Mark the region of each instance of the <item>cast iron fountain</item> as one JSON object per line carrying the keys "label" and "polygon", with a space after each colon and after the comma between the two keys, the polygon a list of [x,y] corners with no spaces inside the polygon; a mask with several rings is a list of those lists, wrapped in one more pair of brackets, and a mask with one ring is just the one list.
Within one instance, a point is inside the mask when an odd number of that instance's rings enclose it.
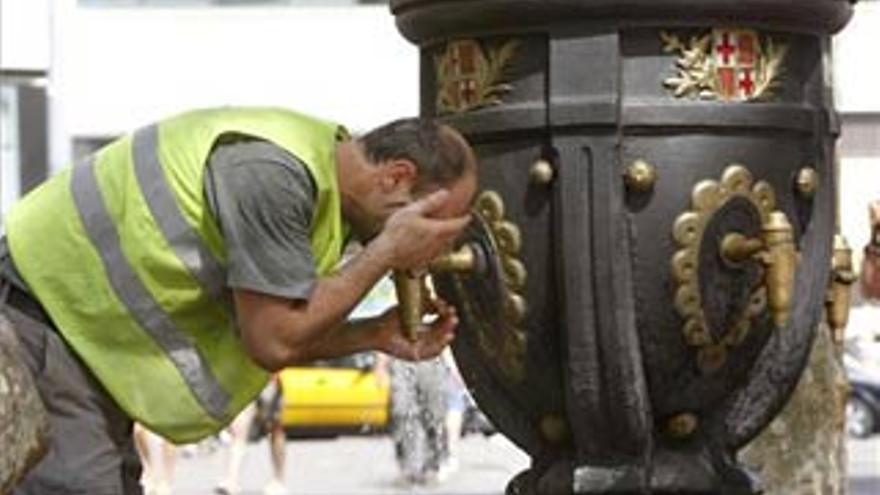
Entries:
{"label": "cast iron fountain", "polygon": [[840,128],[831,98],[830,35],[842,28],[852,13],[846,0],[391,0],[401,34],[421,48],[421,114],[441,118],[466,133],[481,159],[481,189],[474,220],[458,253],[431,266],[439,292],[458,306],[463,321],[453,351],[478,402],[500,430],[532,456],[532,466],[509,483],[508,494],[605,493],[758,493],[760,484],[736,462],[736,451],[761,431],[783,406],[804,367],[830,282],[834,217],[834,142]]}

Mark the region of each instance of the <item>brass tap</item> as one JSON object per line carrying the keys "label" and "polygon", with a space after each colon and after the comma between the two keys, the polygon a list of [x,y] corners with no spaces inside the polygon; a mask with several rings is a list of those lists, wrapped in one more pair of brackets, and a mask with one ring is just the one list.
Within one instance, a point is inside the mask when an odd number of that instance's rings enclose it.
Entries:
{"label": "brass tap", "polygon": [[418,338],[417,332],[422,320],[422,310],[424,297],[422,288],[423,282],[423,277],[410,271],[404,270],[394,270],[393,277],[398,301],[398,305],[397,309],[403,334],[409,341],[416,341]]}
{"label": "brass tap", "polygon": [[848,322],[850,306],[850,287],[856,280],[852,265],[852,251],[845,238],[840,234],[836,234],[834,238],[834,247],[832,257],[832,271],[829,288],[826,300],[826,318],[832,333],[833,341],[839,345],[843,343],[844,335],[844,330]]}
{"label": "brass tap", "polygon": [[465,244],[459,249],[445,253],[429,263],[428,271],[422,274],[417,274],[410,271],[395,271],[393,275],[398,301],[398,312],[401,323],[402,331],[408,340],[415,342],[418,338],[418,330],[424,314],[430,307],[429,292],[426,286],[426,277],[429,273],[442,273],[455,272],[464,273],[478,271],[480,266],[477,247],[471,244]]}
{"label": "brass tap", "polygon": [[429,263],[429,271],[434,273],[455,272],[470,272],[474,271],[477,265],[477,256],[474,245],[466,244],[456,250],[448,252]]}
{"label": "brass tap", "polygon": [[749,238],[738,232],[733,232],[725,236],[721,243],[722,256],[729,261],[737,262],[741,262],[752,258],[764,249],[764,241],[760,238]]}
{"label": "brass tap", "polygon": [[759,260],[765,266],[764,283],[767,289],[768,301],[774,323],[779,327],[783,326],[789,317],[793,299],[795,275],[800,256],[795,246],[792,227],[785,214],[780,211],[774,211],[769,214],[767,222],[762,226],[761,238],[750,238],[735,232],[726,235],[721,244],[721,256],[730,261],[739,262],[752,258]]}

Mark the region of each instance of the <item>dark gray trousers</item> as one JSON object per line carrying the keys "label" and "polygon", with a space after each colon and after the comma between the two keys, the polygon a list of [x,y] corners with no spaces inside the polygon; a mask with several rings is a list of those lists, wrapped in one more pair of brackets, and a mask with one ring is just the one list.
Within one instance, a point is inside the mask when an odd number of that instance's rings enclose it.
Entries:
{"label": "dark gray trousers", "polygon": [[[51,323],[30,311],[25,312],[9,300],[10,283],[0,270],[0,310],[10,321],[21,344],[22,359],[34,377],[39,393],[50,417],[50,433],[48,453],[14,490],[12,495],[137,495],[143,493],[139,482],[141,465],[132,440],[132,420],[123,412],[72,351]],[[10,261],[0,253],[0,268]]]}

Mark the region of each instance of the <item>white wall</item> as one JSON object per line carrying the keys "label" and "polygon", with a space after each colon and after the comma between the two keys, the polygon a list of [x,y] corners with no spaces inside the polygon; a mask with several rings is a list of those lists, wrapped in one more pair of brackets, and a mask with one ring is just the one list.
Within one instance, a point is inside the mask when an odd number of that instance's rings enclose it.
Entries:
{"label": "white wall", "polygon": [[[55,108],[54,143],[75,136],[115,135],[154,120],[190,108],[235,104],[287,106],[344,123],[351,131],[365,130],[391,119],[418,113],[418,51],[398,34],[387,6],[356,7],[242,8],[83,8],[71,0],[60,0],[56,4],[51,84]],[[69,150],[53,151],[52,166],[57,169],[65,163]]]}
{"label": "white wall", "polygon": [[853,249],[856,268],[860,266],[863,248],[869,240],[870,232],[867,206],[869,201],[880,199],[880,156],[872,157],[858,157],[842,158],[842,164],[840,176],[840,196],[839,200],[841,231]]}
{"label": "white wall", "polygon": [[30,70],[35,71],[45,71],[49,65],[49,5],[51,0],[0,0],[0,69]]}
{"label": "white wall", "polygon": [[10,207],[20,195],[20,188],[19,173],[20,169],[18,129],[16,125],[18,117],[17,95],[11,87],[0,86],[0,236],[4,231],[4,224],[3,220]]}
{"label": "white wall", "polygon": [[836,95],[836,106],[841,113],[880,112],[880,57],[877,52],[880,42],[880,2],[862,2],[855,5],[855,13],[847,27],[834,38],[834,72]]}
{"label": "white wall", "polygon": [[853,247],[856,266],[860,266],[862,249],[868,240],[869,235],[867,203],[872,200],[880,199],[880,60],[876,52],[880,44],[880,2],[863,2],[855,5],[855,13],[849,25],[834,40],[834,71],[837,109],[842,115],[842,136],[838,150],[840,161],[840,211],[841,231]]}

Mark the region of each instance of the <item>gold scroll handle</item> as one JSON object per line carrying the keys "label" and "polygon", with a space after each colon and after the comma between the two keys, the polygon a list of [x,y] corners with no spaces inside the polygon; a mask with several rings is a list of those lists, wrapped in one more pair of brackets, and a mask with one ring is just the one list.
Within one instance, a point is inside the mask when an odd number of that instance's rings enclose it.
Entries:
{"label": "gold scroll handle", "polygon": [[[398,311],[403,334],[412,342],[418,339],[418,331],[424,315],[430,308],[429,292],[426,286],[426,279],[427,273],[415,273],[410,271],[399,270],[394,272],[393,276],[398,299]],[[481,249],[475,244],[468,243],[453,251],[443,254],[430,263],[427,271],[433,273],[447,273],[451,272],[466,273],[480,272],[485,265],[480,257]]]}
{"label": "gold scroll handle", "polygon": [[784,213],[780,211],[772,211],[763,226],[760,237],[750,238],[736,232],[727,234],[721,242],[721,255],[730,262],[740,262],[750,259],[756,259],[764,265],[764,283],[767,289],[768,301],[774,323],[781,328],[789,318],[793,299],[795,274],[800,257],[795,245],[792,226]]}

